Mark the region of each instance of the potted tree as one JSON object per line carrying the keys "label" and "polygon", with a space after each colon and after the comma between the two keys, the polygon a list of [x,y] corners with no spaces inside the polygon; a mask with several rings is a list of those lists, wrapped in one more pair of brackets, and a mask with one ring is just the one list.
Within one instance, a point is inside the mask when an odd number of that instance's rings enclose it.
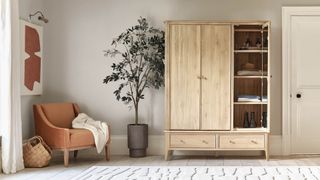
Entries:
{"label": "potted tree", "polygon": [[130,157],[142,157],[146,156],[146,150],[148,146],[148,124],[141,124],[139,120],[139,104],[142,99],[144,99],[144,90],[147,88],[153,88],[158,89],[164,85],[164,53],[165,47],[164,32],[156,28],[150,27],[146,19],[141,17],[138,20],[138,24],[128,29],[113,40],[111,44],[112,48],[105,51],[105,56],[109,56],[117,60],[111,65],[112,73],[105,78],[103,82],[107,84],[111,82],[119,82],[119,86],[113,93],[118,101],[121,101],[130,107],[133,107],[135,111],[135,116],[134,123],[127,126],[128,138],[128,147],[130,151]]}

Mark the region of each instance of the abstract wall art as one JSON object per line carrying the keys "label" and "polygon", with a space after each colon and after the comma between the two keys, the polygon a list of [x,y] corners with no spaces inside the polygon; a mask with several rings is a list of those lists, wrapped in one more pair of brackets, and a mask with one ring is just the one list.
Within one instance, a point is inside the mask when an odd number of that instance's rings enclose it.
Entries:
{"label": "abstract wall art", "polygon": [[21,69],[21,95],[42,95],[42,87],[43,81],[42,77],[43,51],[43,38],[42,36],[43,32],[43,28],[41,26],[33,24],[23,20],[20,20],[20,40],[21,38],[20,45]]}

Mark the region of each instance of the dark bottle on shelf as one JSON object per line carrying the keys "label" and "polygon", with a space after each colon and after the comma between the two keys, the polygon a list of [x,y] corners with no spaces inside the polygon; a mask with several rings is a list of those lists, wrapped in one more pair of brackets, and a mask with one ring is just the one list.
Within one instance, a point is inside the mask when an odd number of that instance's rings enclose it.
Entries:
{"label": "dark bottle on shelf", "polygon": [[255,128],[256,127],[255,116],[255,112],[251,112],[250,115],[250,128]]}
{"label": "dark bottle on shelf", "polygon": [[245,128],[249,128],[250,125],[249,120],[249,113],[247,112],[245,112],[244,116],[244,120],[243,127]]}
{"label": "dark bottle on shelf", "polygon": [[265,128],[267,128],[267,112],[263,112],[262,115],[262,126]]}
{"label": "dark bottle on shelf", "polygon": [[251,46],[251,42],[250,38],[247,38],[245,43],[244,44],[245,47],[248,48]]}
{"label": "dark bottle on shelf", "polygon": [[257,48],[261,48],[262,45],[261,42],[260,38],[256,38],[256,46]]}

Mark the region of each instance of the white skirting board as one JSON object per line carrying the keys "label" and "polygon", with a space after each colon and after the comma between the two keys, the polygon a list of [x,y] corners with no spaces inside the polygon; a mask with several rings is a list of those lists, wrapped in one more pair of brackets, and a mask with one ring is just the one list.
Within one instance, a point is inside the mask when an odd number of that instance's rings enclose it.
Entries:
{"label": "white skirting board", "polygon": [[[218,151],[220,152],[214,151],[175,151],[173,155],[220,155],[237,156],[235,155],[243,156],[247,156],[254,155],[254,156],[262,154],[264,152],[256,151]],[[129,151],[127,145],[127,135],[111,135],[111,155],[128,155]],[[147,151],[148,155],[164,155],[164,135],[149,135],[149,145]],[[269,144],[270,150],[270,155],[282,155],[282,139],[281,135],[271,135],[269,140],[270,146]],[[84,150],[79,151],[79,156],[84,155],[88,155],[93,156],[98,155],[95,148]],[[61,152],[54,152],[54,156],[61,156],[64,154]],[[104,152],[99,155],[104,156]]]}

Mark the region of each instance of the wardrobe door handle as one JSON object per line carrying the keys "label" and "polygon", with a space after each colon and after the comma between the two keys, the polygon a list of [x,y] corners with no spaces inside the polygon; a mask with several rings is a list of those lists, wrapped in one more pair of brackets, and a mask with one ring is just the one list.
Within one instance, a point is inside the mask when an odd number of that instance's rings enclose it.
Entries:
{"label": "wardrobe door handle", "polygon": [[207,77],[203,76],[202,75],[202,79],[208,80],[207,79]]}
{"label": "wardrobe door handle", "polygon": [[208,144],[208,142],[204,140],[202,141],[204,144]]}
{"label": "wardrobe door handle", "polygon": [[197,79],[202,79],[202,76],[197,76]]}
{"label": "wardrobe door handle", "polygon": [[256,141],[252,140],[250,141],[254,144],[258,144]]}
{"label": "wardrobe door handle", "polygon": [[230,140],[229,143],[233,144],[237,144],[235,142]]}
{"label": "wardrobe door handle", "polygon": [[181,143],[185,144],[185,141],[184,140],[180,140]]}

